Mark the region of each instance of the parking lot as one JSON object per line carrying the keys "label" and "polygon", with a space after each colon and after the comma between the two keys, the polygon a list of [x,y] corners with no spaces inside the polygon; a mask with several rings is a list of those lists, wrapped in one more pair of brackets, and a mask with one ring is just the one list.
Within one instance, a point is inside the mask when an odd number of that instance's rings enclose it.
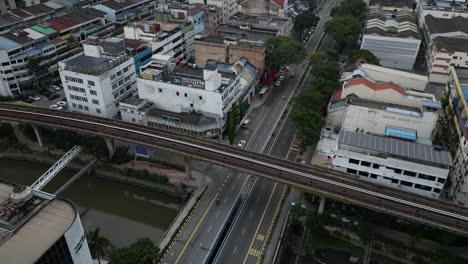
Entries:
{"label": "parking lot", "polygon": [[51,105],[55,105],[60,101],[62,101],[65,97],[63,89],[59,90],[61,91],[56,91],[55,94],[59,95],[58,97],[52,100],[49,100],[47,96],[42,95],[38,93],[34,93],[34,96],[38,96],[40,99],[39,101],[35,101],[31,103],[32,105],[45,108],[50,108]]}

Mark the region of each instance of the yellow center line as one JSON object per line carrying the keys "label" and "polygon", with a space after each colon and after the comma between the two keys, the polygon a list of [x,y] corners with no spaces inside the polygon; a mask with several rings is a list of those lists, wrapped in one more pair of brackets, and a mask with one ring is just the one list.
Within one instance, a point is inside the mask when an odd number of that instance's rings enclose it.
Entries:
{"label": "yellow center line", "polygon": [[291,149],[295,142],[296,138],[296,134],[295,134],[291,144],[290,145],[287,153],[285,157],[287,159],[288,159]]}
{"label": "yellow center line", "polygon": [[270,203],[274,193],[277,186],[277,184],[275,181],[274,187],[270,195],[266,206],[264,210],[260,219],[260,221],[257,227],[250,244],[246,255],[245,256],[243,263],[244,264],[247,262],[248,257],[250,253],[249,253],[256,238],[261,225],[263,221],[265,215]]}

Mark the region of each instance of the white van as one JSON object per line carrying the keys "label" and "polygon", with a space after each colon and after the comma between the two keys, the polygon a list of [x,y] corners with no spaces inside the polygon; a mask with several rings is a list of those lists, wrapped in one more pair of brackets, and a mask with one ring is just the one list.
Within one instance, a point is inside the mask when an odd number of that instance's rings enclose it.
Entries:
{"label": "white van", "polygon": [[250,120],[248,119],[246,119],[242,122],[241,127],[242,128],[248,128],[248,127],[250,124]]}

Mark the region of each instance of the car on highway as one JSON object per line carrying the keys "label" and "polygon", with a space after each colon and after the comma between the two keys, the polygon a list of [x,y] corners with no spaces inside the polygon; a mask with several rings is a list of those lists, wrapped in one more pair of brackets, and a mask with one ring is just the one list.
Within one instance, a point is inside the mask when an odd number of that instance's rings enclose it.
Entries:
{"label": "car on highway", "polygon": [[279,81],[283,81],[285,78],[286,77],[282,75],[279,77]]}
{"label": "car on highway", "polygon": [[55,104],[62,107],[63,107],[67,106],[67,102],[63,101],[60,101]]}
{"label": "car on highway", "polygon": [[49,108],[53,109],[58,110],[62,110],[65,109],[61,106],[54,104],[49,106],[51,107]]}
{"label": "car on highway", "polygon": [[41,98],[39,96],[35,95],[31,95],[27,98],[34,100],[32,101],[40,101]]}
{"label": "car on highway", "polygon": [[295,77],[295,73],[293,72],[291,72],[289,76],[289,78],[294,78]]}
{"label": "car on highway", "polygon": [[34,100],[29,98],[26,98],[22,99],[22,102],[29,103],[33,103],[34,101]]}
{"label": "car on highway", "polygon": [[281,82],[279,79],[275,84],[275,86],[280,86]]}
{"label": "car on highway", "polygon": [[246,144],[246,141],[244,140],[240,140],[237,145],[237,147],[244,148]]}

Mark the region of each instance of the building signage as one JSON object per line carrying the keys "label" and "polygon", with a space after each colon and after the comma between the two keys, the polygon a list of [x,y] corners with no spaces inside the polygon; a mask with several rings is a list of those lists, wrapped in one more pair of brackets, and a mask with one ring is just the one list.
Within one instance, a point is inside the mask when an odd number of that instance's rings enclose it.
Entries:
{"label": "building signage", "polygon": [[172,84],[184,86],[190,86],[198,88],[204,88],[204,81],[199,79],[184,77],[177,76],[173,76],[172,79]]}

